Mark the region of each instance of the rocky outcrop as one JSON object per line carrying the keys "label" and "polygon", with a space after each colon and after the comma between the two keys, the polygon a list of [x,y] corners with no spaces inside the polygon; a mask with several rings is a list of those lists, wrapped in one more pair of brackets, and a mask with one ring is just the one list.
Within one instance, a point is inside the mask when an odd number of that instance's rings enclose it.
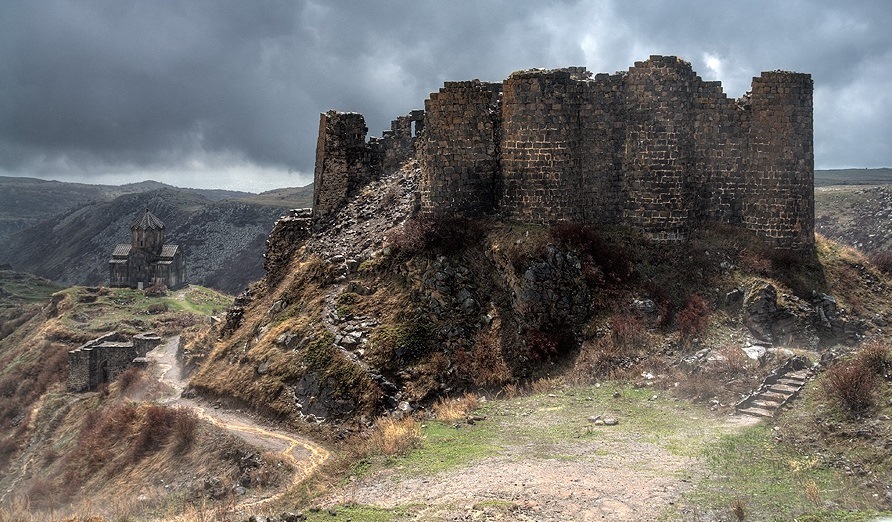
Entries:
{"label": "rocky outcrop", "polygon": [[845,311],[838,308],[836,301],[831,296],[824,294],[814,294],[810,300],[787,294],[779,295],[773,284],[763,280],[755,280],[745,289],[734,289],[726,295],[726,302],[733,306],[739,302],[739,315],[757,344],[784,346],[797,346],[814,349],[823,346],[839,343],[854,343],[859,341],[866,328],[863,319],[850,320]]}

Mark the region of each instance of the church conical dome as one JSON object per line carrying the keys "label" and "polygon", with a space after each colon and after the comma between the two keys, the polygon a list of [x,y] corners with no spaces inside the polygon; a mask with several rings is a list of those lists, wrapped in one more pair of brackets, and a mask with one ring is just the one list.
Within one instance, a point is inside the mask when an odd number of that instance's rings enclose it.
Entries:
{"label": "church conical dome", "polygon": [[147,208],[146,208],[144,212],[132,223],[131,230],[163,230],[165,227],[164,223]]}

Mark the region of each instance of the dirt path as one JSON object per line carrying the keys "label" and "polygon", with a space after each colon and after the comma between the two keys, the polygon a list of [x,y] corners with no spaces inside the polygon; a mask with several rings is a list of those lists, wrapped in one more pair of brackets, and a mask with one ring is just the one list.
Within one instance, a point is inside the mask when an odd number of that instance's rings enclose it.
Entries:
{"label": "dirt path", "polygon": [[161,402],[168,405],[186,407],[190,408],[201,418],[241,438],[252,445],[277,454],[295,469],[295,473],[290,484],[277,493],[263,498],[255,498],[247,499],[239,504],[239,508],[255,508],[280,496],[312,474],[316,468],[329,459],[329,452],[323,447],[309,440],[285,431],[261,425],[257,420],[242,412],[219,409],[202,404],[195,400],[182,398],[181,394],[188,382],[182,376],[182,370],[176,355],[180,336],[175,336],[147,354],[147,358],[154,363],[154,370],[158,379],[172,389],[170,396]]}
{"label": "dirt path", "polygon": [[[683,504],[683,495],[691,490],[697,482],[708,477],[708,469],[700,459],[678,448],[690,434],[687,427],[663,436],[621,421],[618,426],[602,427],[592,436],[550,438],[536,434],[552,431],[556,425],[574,423],[575,410],[553,415],[545,413],[519,417],[512,414],[484,421],[495,425],[495,444],[501,448],[496,455],[441,472],[420,474],[410,469],[390,468],[356,481],[325,499],[325,506],[362,504],[401,511],[401,520],[443,520],[580,521],[629,521],[656,520],[669,509],[683,516],[691,511]],[[709,432],[696,447],[725,433],[732,433],[757,421],[751,418],[736,417],[705,419]]]}

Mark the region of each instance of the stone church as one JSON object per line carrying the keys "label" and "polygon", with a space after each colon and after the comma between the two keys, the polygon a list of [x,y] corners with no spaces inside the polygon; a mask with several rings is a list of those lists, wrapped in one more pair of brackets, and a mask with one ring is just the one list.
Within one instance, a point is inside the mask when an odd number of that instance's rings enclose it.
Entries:
{"label": "stone church", "polygon": [[182,250],[178,245],[164,243],[165,224],[147,209],[131,224],[131,244],[117,244],[109,262],[110,286],[144,289],[156,284],[162,284],[170,288],[177,288],[185,283],[186,275],[185,261]]}

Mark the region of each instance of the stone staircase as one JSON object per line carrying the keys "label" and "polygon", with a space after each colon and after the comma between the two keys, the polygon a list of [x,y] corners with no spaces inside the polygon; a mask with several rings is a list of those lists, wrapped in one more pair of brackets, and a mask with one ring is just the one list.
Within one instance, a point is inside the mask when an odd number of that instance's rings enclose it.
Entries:
{"label": "stone staircase", "polygon": [[806,363],[798,358],[792,358],[765,379],[762,385],[756,391],[736,405],[736,410],[741,413],[764,418],[773,418],[781,407],[794,399],[812,374]]}

